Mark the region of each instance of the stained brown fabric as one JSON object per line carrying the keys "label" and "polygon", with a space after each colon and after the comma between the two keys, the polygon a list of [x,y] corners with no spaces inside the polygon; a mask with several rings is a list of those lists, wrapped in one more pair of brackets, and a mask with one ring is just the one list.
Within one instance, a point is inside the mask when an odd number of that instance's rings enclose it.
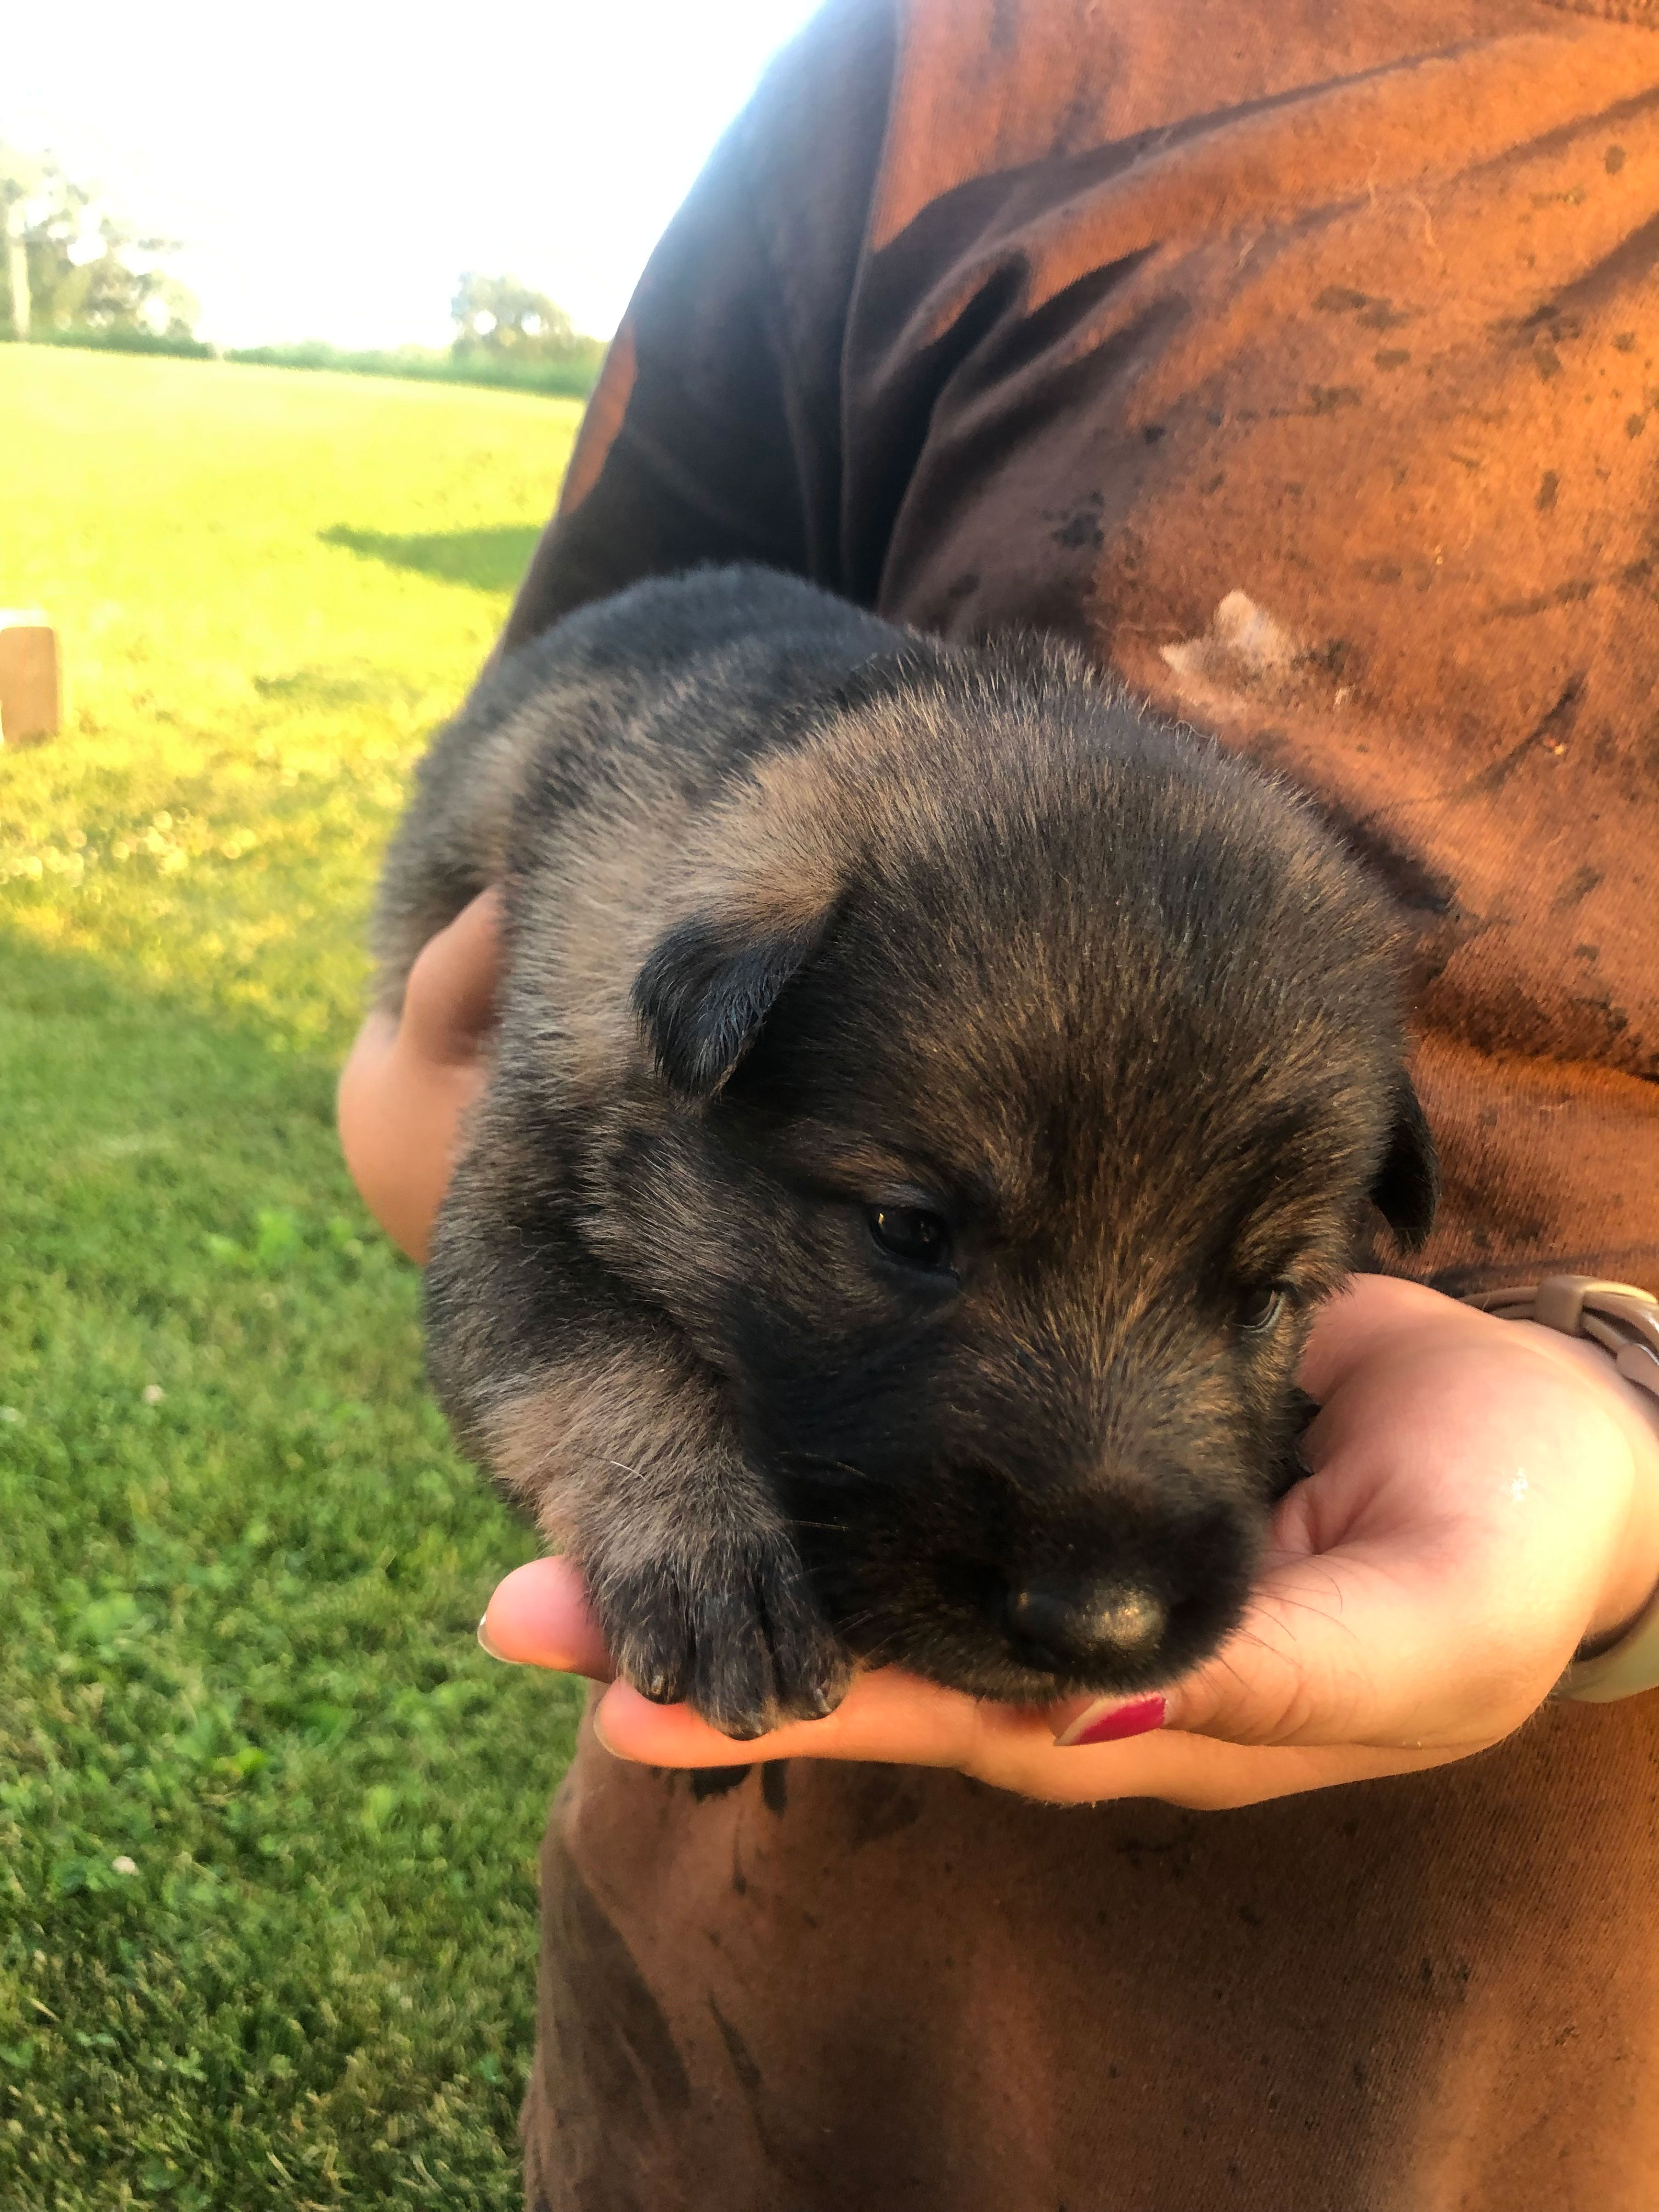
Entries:
{"label": "stained brown fabric", "polygon": [[[1392,882],[1419,932],[1422,1085],[1448,1168],[1449,1204],[1423,1270],[1449,1289],[1574,1269],[1659,1282],[1659,43],[1648,7],[1559,9],[1519,0],[837,0],[778,64],[653,257],[600,388],[563,511],[538,551],[509,637],[640,574],[715,558],[761,558],[947,634],[1029,620],[1079,636],[1142,690],[1312,790]],[[1011,2212],[1210,2207],[1649,2212],[1659,2201],[1659,1789],[1654,1701],[1548,1711],[1502,1749],[1451,1770],[1218,1816],[1139,1804],[1056,1813],[945,1776],[803,1765],[698,1781],[620,1769],[584,1744],[548,1835],[541,2042],[526,2117],[529,2201],[553,2212],[891,2206]]]}

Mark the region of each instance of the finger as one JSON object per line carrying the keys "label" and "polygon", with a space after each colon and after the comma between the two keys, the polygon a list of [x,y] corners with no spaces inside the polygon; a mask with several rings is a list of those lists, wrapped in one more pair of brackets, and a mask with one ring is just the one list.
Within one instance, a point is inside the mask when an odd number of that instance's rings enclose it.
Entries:
{"label": "finger", "polygon": [[590,1611],[580,1569],[565,1558],[534,1559],[509,1574],[495,1589],[479,1628],[479,1641],[491,1656],[506,1661],[584,1675],[595,1680],[610,1681],[613,1671],[602,1637]]}
{"label": "finger", "polygon": [[[1054,1752],[1033,1765],[1020,1786],[1026,1794],[1073,1802],[1144,1796],[1205,1811],[1231,1809],[1311,1791],[1424,1771],[1486,1747],[1482,1744],[1416,1747],[1345,1746],[1309,1747],[1243,1745],[1167,1729],[1121,1745]],[[1097,1772],[1073,1782],[1056,1764],[1074,1755],[1097,1764]]]}
{"label": "finger", "polygon": [[1302,1791],[1425,1769],[1457,1754],[1448,1747],[1264,1747],[1236,1744],[1167,1729],[1120,1743],[1062,1748],[1054,1744],[1052,1719],[1038,1710],[975,1702],[889,1668],[860,1680],[836,1713],[821,1721],[795,1723],[750,1741],[735,1742],[708,1727],[685,1706],[654,1706],[626,1685],[614,1684],[599,1702],[592,1718],[601,1741],[617,1756],[654,1766],[697,1768],[796,1757],[952,1768],[997,1787],[1055,1803],[1097,1802],[1115,1798],[1151,1797],[1206,1810],[1242,1806]]}
{"label": "finger", "polygon": [[[735,1741],[714,1729],[687,1705],[656,1705],[625,1683],[613,1683],[595,1710],[594,1723],[603,1742],[618,1756],[653,1765],[697,1767],[800,1756],[847,1759],[873,1759],[933,1765],[957,1765],[971,1747],[976,1709],[973,1700],[886,1668],[858,1678],[836,1711],[823,1719],[791,1723],[759,1738]],[[1034,1723],[1045,1741],[1050,1734],[1039,1718]]]}
{"label": "finger", "polygon": [[398,1039],[398,1023],[390,1014],[375,1012],[364,1018],[343,1066],[337,1087],[337,1126],[349,1170],[361,1187],[380,1108],[381,1091]]}
{"label": "finger", "polygon": [[[450,1097],[442,1125],[433,1127],[430,1085],[410,1087],[399,1054],[398,1023],[389,1015],[375,1012],[365,1020],[342,1072],[337,1092],[337,1127],[347,1169],[365,1203],[386,1232],[419,1265],[427,1259],[432,1224],[447,1179],[450,1133],[466,1101]],[[453,1091],[459,1079],[453,1070],[444,1073],[444,1085]]]}
{"label": "finger", "polygon": [[452,922],[427,942],[412,967],[406,988],[404,1022],[406,1041],[425,1058],[441,1060],[469,1059],[493,1022],[501,969],[501,902],[499,890],[492,887],[471,901]]}

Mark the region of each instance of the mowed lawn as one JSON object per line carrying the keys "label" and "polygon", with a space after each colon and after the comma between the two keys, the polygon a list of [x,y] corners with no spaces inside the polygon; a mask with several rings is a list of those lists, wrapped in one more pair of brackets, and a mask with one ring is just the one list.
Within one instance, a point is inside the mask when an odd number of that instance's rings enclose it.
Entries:
{"label": "mowed lawn", "polygon": [[410,763],[478,666],[562,474],[579,410],[572,403],[479,390],[0,345],[0,605],[40,602],[61,627],[70,712],[56,743],[0,752],[0,2199],[4,2212],[121,2207],[516,2206],[514,2118],[532,2033],[536,1840],[579,1709],[572,1685],[484,1660],[472,1631],[492,1582],[531,1546],[451,1449],[422,1382],[416,1274],[374,1231],[343,1176],[331,1137],[331,1085],[361,1000],[365,903]]}

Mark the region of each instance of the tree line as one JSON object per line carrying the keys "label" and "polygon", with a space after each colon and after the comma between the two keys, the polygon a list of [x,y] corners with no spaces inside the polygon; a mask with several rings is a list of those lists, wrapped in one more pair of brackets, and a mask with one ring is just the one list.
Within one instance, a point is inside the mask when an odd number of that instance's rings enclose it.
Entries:
{"label": "tree line", "polygon": [[164,268],[166,258],[179,251],[179,241],[144,235],[100,204],[93,193],[68,177],[52,156],[34,157],[0,145],[0,207],[5,247],[0,274],[0,310],[7,333],[19,340],[74,331],[147,331],[159,338],[191,339],[198,307],[194,297]]}
{"label": "tree line", "polygon": [[[200,303],[166,266],[182,242],[143,234],[69,176],[51,155],[34,156],[0,143],[0,337],[25,342],[107,346],[118,349],[209,356],[219,350],[195,337]],[[591,388],[605,350],[604,342],[576,331],[568,314],[548,296],[513,276],[462,274],[450,305],[454,335],[448,349],[410,347],[355,353],[319,342],[226,350],[231,360],[483,383],[580,395]]]}

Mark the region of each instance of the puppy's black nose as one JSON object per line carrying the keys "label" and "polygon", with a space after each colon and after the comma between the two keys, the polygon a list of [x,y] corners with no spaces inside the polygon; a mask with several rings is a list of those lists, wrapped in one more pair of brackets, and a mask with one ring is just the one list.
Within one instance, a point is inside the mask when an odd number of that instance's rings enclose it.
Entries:
{"label": "puppy's black nose", "polygon": [[1059,1671],[1143,1656],[1156,1648],[1169,1623],[1164,1602],[1146,1588],[1104,1579],[1077,1583],[1037,1578],[1010,1594],[1006,1608],[1008,1621],[1021,1642],[1039,1652]]}

